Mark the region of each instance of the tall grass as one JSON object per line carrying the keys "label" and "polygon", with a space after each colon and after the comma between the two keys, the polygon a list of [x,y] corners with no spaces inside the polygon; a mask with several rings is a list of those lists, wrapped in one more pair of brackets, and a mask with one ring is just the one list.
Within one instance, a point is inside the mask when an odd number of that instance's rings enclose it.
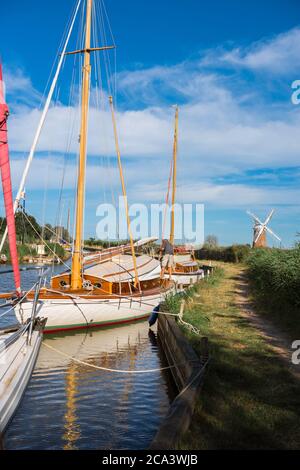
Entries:
{"label": "tall grass", "polygon": [[202,280],[197,283],[192,285],[183,291],[182,292],[174,293],[167,295],[164,301],[161,305],[160,309],[163,311],[172,313],[176,314],[179,313],[182,300],[187,302],[193,298],[195,294],[197,294],[202,287],[206,288],[218,284],[224,275],[224,271],[221,267],[216,267],[212,275]]}
{"label": "tall grass", "polygon": [[300,247],[291,250],[269,249],[256,249],[252,251],[247,260],[249,277],[255,298],[260,308],[265,312],[271,314],[274,319],[288,330],[294,333],[298,331],[300,335]]}
{"label": "tall grass", "polygon": [[[37,254],[36,250],[32,249],[29,245],[24,244],[22,245],[17,245],[17,249],[19,262],[23,262],[23,259],[28,256],[37,256]],[[5,243],[2,254],[5,254],[8,260],[8,262],[11,262],[9,247],[8,243]]]}
{"label": "tall grass", "polygon": [[252,248],[248,245],[235,245],[224,247],[219,246],[215,247],[208,247],[204,245],[203,247],[195,252],[196,256],[198,260],[205,259],[219,261],[229,262],[236,263],[244,262],[244,261],[248,256]]}
{"label": "tall grass", "polygon": [[53,256],[54,252],[60,259],[64,259],[69,256],[68,255],[64,249],[60,244],[56,243],[50,243],[49,241],[45,247],[45,251],[47,255],[52,256]]}
{"label": "tall grass", "polygon": [[[23,259],[29,257],[34,257],[38,256],[36,249],[32,248],[31,244],[18,244],[17,246],[18,258],[21,263],[25,260]],[[53,251],[60,259],[66,259],[69,255],[64,249],[61,245],[53,243],[48,242],[45,247],[45,251],[48,256],[53,256]],[[3,252],[7,257],[9,263],[11,260],[8,243],[5,243]]]}

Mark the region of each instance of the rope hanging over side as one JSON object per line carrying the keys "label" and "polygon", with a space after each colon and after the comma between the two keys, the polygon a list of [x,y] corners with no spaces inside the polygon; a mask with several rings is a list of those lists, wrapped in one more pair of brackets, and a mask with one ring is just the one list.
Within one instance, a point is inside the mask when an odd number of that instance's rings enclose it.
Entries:
{"label": "rope hanging over side", "polygon": [[43,341],[43,346],[57,353],[62,356],[67,358],[79,364],[98,370],[109,372],[124,374],[128,374],[135,375],[152,373],[159,372],[172,369],[178,366],[184,365],[186,362],[179,363],[168,366],[157,368],[141,370],[132,370],[116,369],[99,366],[81,360],[69,355],[58,349],[44,342]]}
{"label": "rope hanging over side", "polygon": [[179,322],[186,327],[193,333],[197,335],[199,335],[201,334],[199,329],[193,325],[183,320],[184,309],[185,305],[185,300],[182,300],[179,314],[178,315]]}

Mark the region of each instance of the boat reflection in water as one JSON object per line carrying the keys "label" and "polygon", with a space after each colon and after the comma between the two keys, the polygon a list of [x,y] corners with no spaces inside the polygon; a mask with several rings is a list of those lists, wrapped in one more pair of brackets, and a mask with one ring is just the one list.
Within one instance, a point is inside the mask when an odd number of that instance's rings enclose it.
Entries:
{"label": "boat reflection in water", "polygon": [[5,436],[4,445],[6,449],[144,449],[148,447],[168,409],[172,394],[167,373],[161,371],[144,374],[117,373],[98,370],[81,363],[73,361],[57,351],[89,364],[106,368],[131,371],[160,368],[166,365],[157,346],[155,335],[149,332],[148,324],[144,322],[121,327],[102,330],[90,330],[86,333],[68,334],[45,337],[33,377],[20,407]]}

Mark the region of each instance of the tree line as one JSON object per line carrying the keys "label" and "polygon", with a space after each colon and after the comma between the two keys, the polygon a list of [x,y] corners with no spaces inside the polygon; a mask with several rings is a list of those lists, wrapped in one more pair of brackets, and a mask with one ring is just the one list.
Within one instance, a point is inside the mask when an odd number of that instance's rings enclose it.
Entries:
{"label": "tree line", "polygon": [[[17,240],[21,244],[41,242],[41,238],[48,242],[54,240],[65,242],[70,242],[71,238],[69,233],[67,229],[63,227],[53,226],[47,222],[44,227],[38,223],[35,217],[29,214],[21,212],[17,212],[15,217]],[[6,218],[0,216],[0,235],[2,236],[5,230],[6,226]]]}

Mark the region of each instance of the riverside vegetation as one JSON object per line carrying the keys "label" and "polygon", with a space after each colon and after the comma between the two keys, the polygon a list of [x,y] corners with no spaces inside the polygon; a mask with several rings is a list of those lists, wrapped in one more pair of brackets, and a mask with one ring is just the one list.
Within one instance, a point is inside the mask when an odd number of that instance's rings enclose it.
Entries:
{"label": "riverside vegetation", "polygon": [[236,263],[244,263],[247,277],[251,289],[252,299],[258,312],[262,315],[266,315],[279,327],[293,338],[300,337],[300,244],[296,244],[295,248],[291,249],[261,248],[251,248],[247,245],[234,245],[227,247],[221,247],[217,246],[213,247],[205,246],[196,252],[197,258]]}
{"label": "riverside vegetation", "polygon": [[290,250],[270,249],[253,249],[247,259],[248,275],[250,282],[252,294],[252,298],[260,314],[266,315],[292,338],[300,338],[300,247],[298,244],[295,248]]}
{"label": "riverside vegetation", "polygon": [[[69,240],[70,236],[67,230],[62,227],[52,227],[51,224],[46,224],[43,228],[34,217],[26,213],[18,212],[15,219],[16,221],[17,246],[19,261],[22,262],[28,257],[35,257],[38,255],[34,245],[39,244],[43,244],[41,238],[46,241],[45,250],[45,254],[48,256],[52,256],[54,251],[60,259],[66,259],[68,255],[61,244],[55,241],[56,236],[55,234],[59,232],[63,240]],[[2,237],[6,226],[6,219],[0,217],[0,237]],[[2,253],[6,255],[9,262],[10,260],[10,256],[8,243],[5,243]]]}
{"label": "riverside vegetation", "polygon": [[[234,263],[215,262],[217,267],[213,275],[195,286],[185,294],[186,305],[183,319],[199,328],[201,335],[209,337],[211,359],[197,403],[191,427],[181,442],[180,449],[299,449],[300,435],[300,402],[299,383],[260,333],[241,312],[237,299],[240,275],[245,272],[245,265]],[[178,314],[180,306],[181,296],[166,299],[165,309]],[[196,351],[200,348],[199,338],[182,327]],[[255,273],[254,261],[249,261],[250,270]],[[262,257],[266,255],[257,252],[252,255]]]}

